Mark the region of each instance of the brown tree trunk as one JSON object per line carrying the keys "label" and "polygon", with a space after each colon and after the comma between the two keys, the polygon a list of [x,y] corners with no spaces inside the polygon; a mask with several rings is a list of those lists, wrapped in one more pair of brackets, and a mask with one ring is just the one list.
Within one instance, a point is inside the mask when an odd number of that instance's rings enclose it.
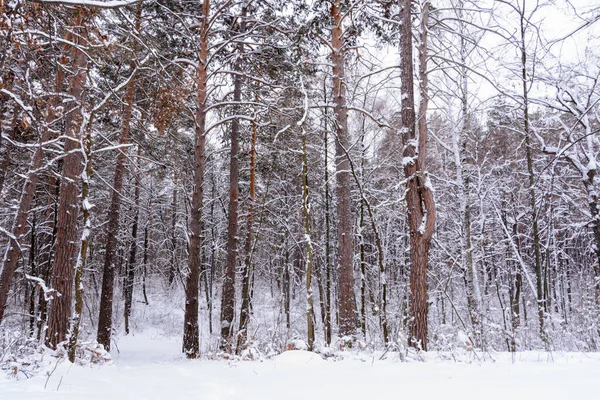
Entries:
{"label": "brown tree trunk", "polygon": [[251,309],[251,293],[250,286],[252,271],[252,254],[253,248],[252,244],[254,235],[253,228],[255,198],[256,176],[256,153],[257,131],[257,124],[253,123],[252,128],[252,132],[250,156],[250,173],[249,196],[249,204],[247,224],[247,234],[245,246],[245,257],[242,275],[242,302],[240,312],[240,319],[238,337],[236,351],[238,354],[247,341],[248,332],[247,332]]}
{"label": "brown tree trunk", "polygon": [[194,174],[194,183],[190,216],[190,236],[188,260],[188,273],[186,281],[186,300],[184,322],[184,330],[182,351],[189,358],[196,358],[200,355],[199,340],[198,312],[199,304],[199,283],[202,224],[201,225],[203,198],[203,187],[205,164],[205,138],[207,83],[207,75],[208,47],[210,1],[204,0],[202,11],[202,22],[199,34],[200,46],[198,66],[196,70],[197,90],[195,125]]}
{"label": "brown tree trunk", "polygon": [[[235,285],[237,254],[238,216],[239,181],[239,140],[240,122],[238,118],[234,118],[231,123],[231,139],[229,182],[229,198],[227,244],[226,248],[227,254],[221,304],[221,349],[228,352],[232,351],[233,322],[235,317]],[[234,82],[232,115],[238,115],[240,108],[239,104],[242,99],[242,77],[237,73],[233,78]],[[234,71],[242,72],[242,62],[243,44],[239,42],[236,49],[237,55],[234,64]],[[245,29],[247,10],[243,5],[239,25],[236,32],[238,35],[243,33]]]}
{"label": "brown tree trunk", "polygon": [[365,239],[364,234],[365,229],[364,216],[364,209],[365,205],[361,200],[359,218],[359,229],[358,227],[360,241],[359,245],[360,265],[360,318],[359,318],[361,330],[363,337],[366,338],[366,290],[367,280]]}
{"label": "brown tree trunk", "polygon": [[177,258],[176,254],[177,250],[177,237],[176,233],[177,213],[177,173],[175,170],[173,173],[173,190],[172,195],[171,218],[171,265],[169,270],[168,279],[169,285],[172,285],[176,274],[178,270],[177,265]]}
{"label": "brown tree trunk", "polygon": [[129,335],[129,317],[130,319],[133,300],[133,293],[135,277],[137,249],[137,242],[139,218],[139,207],[141,178],[141,148],[138,144],[137,159],[137,169],[135,178],[134,201],[134,219],[132,224],[131,239],[131,243],[129,259],[127,266],[124,289],[125,298],[124,311],[125,333]]}
{"label": "brown tree trunk", "polygon": [[69,338],[68,357],[71,362],[75,362],[75,355],[80,328],[83,309],[83,297],[85,293],[83,282],[83,275],[86,264],[88,247],[92,228],[90,218],[91,210],[91,206],[89,202],[89,180],[93,172],[91,156],[91,146],[92,142],[91,135],[91,127],[92,121],[90,119],[84,144],[85,145],[86,165],[82,181],[81,199],[83,215],[83,229],[79,259],[75,272],[75,308],[73,316],[71,334]]}
{"label": "brown tree trunk", "polygon": [[468,75],[468,51],[466,38],[463,36],[466,32],[465,22],[462,20],[463,16],[464,4],[462,0],[458,3],[459,30],[460,38],[460,87],[461,115],[460,128],[454,131],[452,140],[456,167],[456,177],[459,200],[462,232],[461,243],[461,258],[469,315],[471,323],[471,337],[476,345],[481,345],[481,331],[479,317],[479,305],[481,296],[479,289],[478,278],[473,261],[473,256],[471,226],[471,210],[469,198],[470,181],[468,167],[465,160],[467,147],[467,137],[469,130]]}
{"label": "brown tree trunk", "polygon": [[283,244],[286,248],[284,262],[282,268],[281,284],[283,297],[283,304],[284,312],[286,320],[286,328],[289,330],[291,327],[291,321],[290,308],[291,298],[290,287],[291,283],[290,274],[290,257],[288,245],[286,240],[284,238]]}
{"label": "brown tree trunk", "polygon": [[[67,113],[65,124],[65,133],[67,137],[64,146],[65,157],[63,161],[59,194],[56,246],[56,251],[53,269],[52,285],[56,292],[50,306],[48,329],[46,333],[46,341],[48,346],[54,349],[67,338],[70,319],[72,313],[71,309],[74,273],[77,261],[80,242],[79,231],[79,201],[80,191],[79,182],[82,172],[81,137],[84,123],[82,110],[74,109]],[[79,107],[83,102],[84,87],[87,76],[87,55],[75,48],[68,46],[66,53],[69,59],[67,64],[74,73],[68,84],[69,95],[75,100],[75,107]],[[72,11],[70,27],[66,36],[67,40],[83,47],[86,43],[87,31],[85,27],[90,12],[82,7],[78,7]]]}
{"label": "brown tree trunk", "polygon": [[348,113],[346,99],[344,54],[347,50],[343,29],[343,13],[340,0],[335,0],[331,6],[331,15],[333,19],[333,25],[331,32],[333,86],[332,95],[334,103],[334,115],[336,123],[336,181],[338,228],[339,308],[339,337],[355,337],[358,328],[357,311],[354,288],[353,261],[353,236],[350,183],[350,164],[346,153],[350,143],[348,127]]}
{"label": "brown tree trunk", "polygon": [[[97,340],[108,351],[110,351],[112,327],[112,319],[114,284],[116,251],[118,243],[118,236],[120,215],[121,195],[124,179],[126,156],[126,149],[119,149],[115,169],[112,188],[112,195],[108,215],[107,236],[105,248],[105,255],[103,267],[103,272],[102,287],[100,299],[100,309],[98,321]],[[135,77],[132,77],[127,85],[125,96],[125,106],[123,112],[123,126],[119,141],[119,145],[126,145],[129,143],[131,120],[136,82]],[[139,27],[140,12],[138,7],[138,13],[136,25]],[[130,66],[133,72],[135,66],[133,61]]]}
{"label": "brown tree trunk", "polygon": [[214,281],[217,259],[216,251],[217,249],[217,231],[215,217],[215,206],[217,195],[217,186],[215,173],[211,174],[211,191],[210,214],[211,236],[211,249],[209,269],[205,275],[205,296],[207,301],[209,325],[209,332],[212,336],[213,330],[213,297]]}
{"label": "brown tree trunk", "polygon": [[[143,260],[142,262],[143,266],[142,277],[142,291],[144,299],[144,304],[149,305],[146,287],[147,270],[149,239],[149,230],[151,215],[150,211],[149,212],[148,220],[146,223],[144,230],[143,256]],[[151,207],[152,203],[149,201],[149,211]]]}
{"label": "brown tree trunk", "polygon": [[306,145],[307,138],[303,128],[302,141],[302,185],[303,189],[302,198],[302,206],[304,222],[304,233],[306,244],[306,249],[307,253],[306,260],[306,308],[307,328],[308,350],[312,352],[315,338],[313,292],[312,287],[313,255],[313,249],[311,237],[310,222],[310,207],[309,198],[308,175],[308,159]]}
{"label": "brown tree trunk", "polygon": [[545,345],[548,345],[548,340],[544,325],[544,317],[545,301],[543,289],[542,263],[540,249],[540,241],[536,203],[535,182],[535,172],[533,168],[532,149],[528,102],[527,75],[527,56],[525,44],[525,31],[527,23],[524,9],[520,14],[521,52],[521,56],[523,108],[524,129],[525,141],[525,149],[528,175],[529,203],[532,222],[534,254],[536,277],[536,284],[537,306],[540,338]]}
{"label": "brown tree trunk", "polygon": [[406,195],[410,243],[410,267],[409,332],[408,344],[418,349],[427,350],[428,321],[427,284],[428,253],[435,225],[435,207],[431,185],[425,171],[426,161],[427,126],[426,114],[428,103],[426,62],[427,58],[427,24],[429,12],[429,2],[423,4],[419,53],[419,70],[421,102],[419,107],[418,138],[416,134],[414,103],[412,49],[411,0],[403,0],[401,12],[400,45],[401,54],[402,96],[401,114],[402,130],[405,138],[404,159],[411,162],[404,162],[404,170],[407,181],[407,191]]}
{"label": "brown tree trunk", "polygon": [[324,329],[325,343],[330,346],[332,339],[332,326],[331,303],[331,259],[330,255],[331,251],[330,239],[331,235],[330,208],[329,203],[330,199],[329,188],[328,157],[328,131],[327,118],[325,118],[324,150],[325,170],[324,180],[325,192],[325,281],[324,285],[325,297],[325,320]]}

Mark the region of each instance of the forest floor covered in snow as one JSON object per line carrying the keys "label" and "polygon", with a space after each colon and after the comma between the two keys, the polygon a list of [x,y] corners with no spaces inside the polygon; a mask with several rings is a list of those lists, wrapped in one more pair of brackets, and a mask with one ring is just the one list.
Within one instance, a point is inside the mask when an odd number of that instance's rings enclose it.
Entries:
{"label": "forest floor covered in snow", "polygon": [[567,353],[523,352],[512,356],[508,353],[469,354],[464,351],[451,355],[431,352],[423,356],[424,362],[415,360],[401,361],[397,353],[375,354],[348,352],[325,360],[318,354],[301,351],[288,351],[276,356],[258,361],[198,360],[185,360],[180,353],[180,339],[161,336],[156,334],[143,333],[119,339],[112,352],[113,361],[103,365],[76,365],[47,356],[41,369],[32,377],[0,375],[0,400],[55,399],[114,399],[150,399],[173,400],[182,398],[207,400],[232,399],[248,400],[255,399],[345,399],[401,398],[414,397],[424,399],[545,399],[596,399],[600,380],[600,353]]}

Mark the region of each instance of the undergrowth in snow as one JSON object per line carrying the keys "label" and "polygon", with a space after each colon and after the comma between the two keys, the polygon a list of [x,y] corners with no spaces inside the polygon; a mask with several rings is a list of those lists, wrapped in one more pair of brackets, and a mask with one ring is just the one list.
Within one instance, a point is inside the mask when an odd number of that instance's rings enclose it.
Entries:
{"label": "undergrowth in snow", "polygon": [[[324,344],[323,333],[318,330],[314,352],[308,352],[304,341],[305,317],[299,304],[291,308],[290,325],[288,330],[281,304],[265,290],[258,292],[249,329],[249,342],[239,356],[219,352],[218,312],[220,304],[215,302],[211,313],[205,302],[201,303],[200,316],[201,359],[188,361],[181,352],[182,327],[184,298],[181,287],[148,286],[150,305],[143,304],[140,293],[134,293],[137,299],[130,322],[131,335],[123,335],[122,302],[115,302],[112,349],[110,355],[94,342],[96,332],[95,315],[84,313],[81,336],[75,364],[68,361],[64,349],[49,350],[36,338],[25,338],[23,326],[7,324],[0,328],[0,399],[66,399],[152,399],[177,398],[218,399],[361,399],[377,396],[419,395],[425,399],[436,398],[489,399],[513,397],[520,399],[544,394],[544,400],[576,398],[594,390],[600,369],[600,354],[579,352],[522,351],[513,354],[491,350],[495,347],[473,348],[467,335],[454,325],[435,326],[429,353],[408,349],[406,335],[396,331],[387,351],[377,339],[378,332],[373,331],[365,338],[353,341],[336,338],[330,347]],[[566,334],[562,339],[572,349],[574,340]],[[291,302],[302,302],[302,296],[296,296]]]}
{"label": "undergrowth in snow", "polygon": [[[417,395],[424,399],[445,398],[475,399],[528,398],[560,399],[591,398],[597,389],[597,377],[600,372],[600,354],[564,352],[477,353],[469,351],[405,353],[362,350],[321,350],[317,352],[290,350],[279,354],[263,355],[252,361],[244,361],[242,357],[226,359],[217,357],[216,353],[206,354],[199,360],[186,360],[180,352],[181,341],[179,337],[167,336],[155,329],[120,337],[112,353],[112,360],[104,363],[82,362],[72,364],[64,358],[47,352],[38,355],[35,373],[22,371],[15,376],[10,373],[0,376],[0,399],[116,399],[153,399],[176,398],[248,400],[257,399],[367,399],[376,396],[395,397]],[[13,343],[11,348],[25,350],[26,344]],[[33,356],[28,349],[23,355],[25,360]]]}

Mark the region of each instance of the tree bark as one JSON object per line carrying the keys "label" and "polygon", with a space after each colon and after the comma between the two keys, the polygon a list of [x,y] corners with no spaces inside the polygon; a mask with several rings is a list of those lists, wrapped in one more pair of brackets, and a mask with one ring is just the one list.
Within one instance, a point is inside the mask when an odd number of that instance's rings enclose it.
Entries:
{"label": "tree bark", "polygon": [[[325,295],[324,306],[325,310],[324,321],[324,329],[325,343],[330,346],[332,338],[331,293],[331,243],[330,239],[331,235],[330,208],[329,177],[328,166],[329,162],[328,151],[328,146],[329,126],[328,122],[329,114],[325,108],[324,129],[324,162],[325,166],[324,170],[325,212],[325,261],[324,265],[325,271],[325,278],[324,287]],[[324,102],[327,103],[326,90],[324,81]]]}
{"label": "tree bark", "polygon": [[153,203],[149,202],[149,215],[145,225],[144,232],[143,255],[143,259],[142,264],[143,262],[142,281],[142,291],[144,299],[144,304],[149,305],[146,287],[147,269],[148,258],[149,238],[149,230],[151,218],[151,207]]}
{"label": "tree bark", "polygon": [[137,242],[139,218],[140,209],[139,204],[140,198],[141,176],[141,148],[138,144],[137,159],[137,167],[135,179],[134,200],[134,218],[131,229],[131,243],[129,259],[127,266],[124,289],[125,300],[124,311],[125,333],[129,335],[130,329],[129,319],[131,315],[136,267],[137,247]]}
{"label": "tree bark", "polygon": [[178,171],[174,170],[173,175],[173,190],[172,194],[171,217],[171,238],[170,242],[171,248],[171,265],[169,270],[168,279],[169,285],[172,285],[176,274],[178,270],[177,265],[177,236],[176,232],[177,216],[177,184],[178,186],[177,172]]}
{"label": "tree bark", "polygon": [[83,217],[82,225],[84,230],[81,237],[81,244],[79,258],[75,272],[75,308],[72,320],[72,325],[71,334],[69,338],[68,355],[69,360],[73,363],[75,362],[75,356],[80,329],[81,320],[83,311],[83,303],[85,291],[83,284],[83,274],[86,266],[87,254],[92,227],[90,218],[91,212],[91,205],[89,202],[89,179],[91,178],[93,171],[91,155],[91,146],[92,142],[91,133],[91,127],[92,121],[90,120],[88,124],[86,137],[84,142],[86,165],[82,180],[81,199],[81,205]]}
{"label": "tree bark", "polygon": [[249,196],[249,203],[247,225],[247,234],[245,246],[245,257],[242,275],[242,302],[240,312],[240,319],[238,337],[236,351],[238,354],[247,341],[248,332],[247,332],[251,309],[251,294],[250,285],[252,273],[252,253],[253,251],[252,244],[254,236],[253,227],[255,199],[256,175],[256,153],[257,131],[257,124],[254,122],[252,126],[252,131],[250,157],[250,173]]}
{"label": "tree bark", "polygon": [[400,34],[402,93],[401,115],[402,131],[405,135],[404,160],[404,171],[407,182],[407,191],[406,195],[410,243],[410,287],[409,310],[410,315],[408,345],[418,349],[427,350],[428,321],[427,284],[428,253],[435,225],[435,206],[431,185],[425,171],[426,163],[427,125],[426,115],[428,103],[426,62],[427,64],[427,26],[429,11],[429,2],[425,2],[422,9],[419,54],[419,70],[421,102],[419,107],[418,134],[417,138],[414,105],[412,50],[411,0],[402,0]]}
{"label": "tree bark", "polygon": [[458,4],[458,13],[461,38],[460,39],[460,57],[461,65],[459,70],[460,76],[460,91],[461,111],[460,128],[453,131],[452,140],[456,173],[456,180],[459,198],[462,230],[461,241],[461,259],[467,299],[467,303],[471,325],[471,339],[475,341],[475,346],[481,343],[479,315],[479,305],[481,298],[477,275],[473,259],[471,227],[471,209],[469,199],[469,174],[465,159],[467,147],[467,137],[469,130],[468,79],[468,56],[467,41],[464,36],[466,29],[463,14],[464,5],[462,1]]}
{"label": "tree bark", "polygon": [[339,334],[341,338],[352,339],[356,335],[358,326],[357,311],[354,288],[353,261],[353,234],[351,205],[350,176],[350,164],[346,152],[349,147],[350,139],[348,128],[348,111],[346,102],[345,71],[345,64],[344,57],[347,50],[342,26],[344,13],[341,8],[341,1],[337,0],[331,3],[331,16],[333,20],[331,35],[333,86],[332,95],[334,103],[334,118],[336,122],[336,181],[338,228],[338,246],[339,312]]}
{"label": "tree bark", "polygon": [[[227,236],[227,244],[226,249],[227,253],[221,303],[221,349],[227,352],[233,352],[233,323],[235,316],[235,289],[237,258],[238,212],[239,186],[239,144],[240,122],[239,118],[233,118],[231,123],[230,140],[231,145],[230,156],[229,187],[228,227]],[[236,117],[239,113],[240,108],[239,104],[242,99],[242,77],[236,73],[233,77],[234,86],[232,114]],[[243,44],[240,40],[235,48],[237,53],[233,68],[235,72],[242,73],[242,64]],[[240,21],[235,33],[239,35],[244,33],[248,8],[244,5],[241,12]]]}
{"label": "tree bark", "polygon": [[307,136],[303,130],[302,139],[302,185],[303,189],[302,200],[302,206],[304,221],[304,231],[307,255],[306,262],[306,310],[307,326],[308,350],[313,351],[315,337],[314,316],[314,308],[312,284],[313,258],[313,250],[311,238],[310,221],[310,208],[309,199],[308,176],[308,160],[306,146]]}
{"label": "tree bark", "polygon": [[199,55],[199,60],[196,71],[197,91],[195,121],[194,175],[194,181],[190,219],[190,236],[188,260],[188,275],[186,281],[186,299],[184,325],[183,345],[182,350],[188,358],[196,358],[200,355],[199,340],[198,310],[199,306],[199,279],[202,226],[201,222],[203,201],[203,188],[205,165],[205,140],[207,85],[207,71],[210,12],[210,0],[203,0],[201,23],[199,35],[200,46]]}
{"label": "tree bark", "polygon": [[544,317],[545,301],[543,287],[542,264],[540,249],[540,241],[536,203],[535,182],[535,173],[533,167],[531,135],[529,113],[529,104],[527,84],[527,54],[525,44],[525,32],[527,23],[524,8],[520,13],[520,42],[522,82],[523,110],[523,124],[525,139],[525,151],[528,175],[529,203],[532,222],[534,254],[536,277],[536,286],[537,306],[540,338],[545,345],[548,345],[548,340],[544,325]]}
{"label": "tree bark", "polygon": [[[79,229],[79,200],[80,192],[79,181],[83,172],[81,144],[84,125],[89,121],[84,121],[84,112],[82,108],[84,87],[87,76],[87,55],[75,47],[68,47],[67,53],[70,69],[75,73],[69,80],[69,94],[75,101],[75,108],[66,113],[64,155],[59,194],[59,201],[57,225],[56,250],[53,271],[52,285],[56,292],[56,296],[51,303],[48,318],[48,329],[46,333],[46,342],[49,347],[54,349],[67,338],[70,323],[74,272],[78,259],[78,253],[80,244]],[[70,26],[66,36],[67,40],[81,46],[85,46],[87,34],[86,24],[90,12],[82,7],[78,7],[72,11]]]}
{"label": "tree bark", "polygon": [[[115,169],[112,188],[112,195],[108,215],[107,237],[105,248],[105,255],[103,267],[103,274],[97,335],[97,341],[109,352],[111,344],[113,300],[116,253],[118,242],[121,200],[125,170],[126,154],[127,149],[119,149]],[[123,113],[123,127],[119,141],[119,145],[125,145],[129,143],[130,131],[135,88],[136,82],[135,77],[132,77],[127,86],[125,97],[125,107]],[[131,69],[133,72],[134,64],[132,61]]]}

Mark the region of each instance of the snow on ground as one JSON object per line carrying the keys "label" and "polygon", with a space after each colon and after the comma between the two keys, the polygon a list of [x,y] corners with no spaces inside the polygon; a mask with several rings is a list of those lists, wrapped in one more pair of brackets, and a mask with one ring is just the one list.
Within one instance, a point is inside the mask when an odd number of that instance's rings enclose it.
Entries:
{"label": "snow on ground", "polygon": [[48,376],[47,371],[52,371],[57,361],[49,362],[46,370],[29,379],[17,379],[0,376],[0,400],[57,399],[112,399],[149,399],[172,400],[183,399],[218,400],[319,399],[370,400],[374,398],[404,398],[416,396],[420,399],[503,400],[536,399],[552,400],[591,399],[597,398],[600,379],[600,354],[568,353],[517,353],[514,364],[509,354],[494,354],[487,361],[467,363],[444,360],[436,353],[428,353],[426,362],[400,362],[397,355],[390,355],[384,360],[364,354],[348,356],[342,360],[324,360],[317,354],[300,351],[290,351],[264,361],[237,361],[185,360],[180,355],[180,340],[149,334],[139,334],[133,337],[121,338],[113,352],[113,363],[109,365],[79,366],[64,361]]}

